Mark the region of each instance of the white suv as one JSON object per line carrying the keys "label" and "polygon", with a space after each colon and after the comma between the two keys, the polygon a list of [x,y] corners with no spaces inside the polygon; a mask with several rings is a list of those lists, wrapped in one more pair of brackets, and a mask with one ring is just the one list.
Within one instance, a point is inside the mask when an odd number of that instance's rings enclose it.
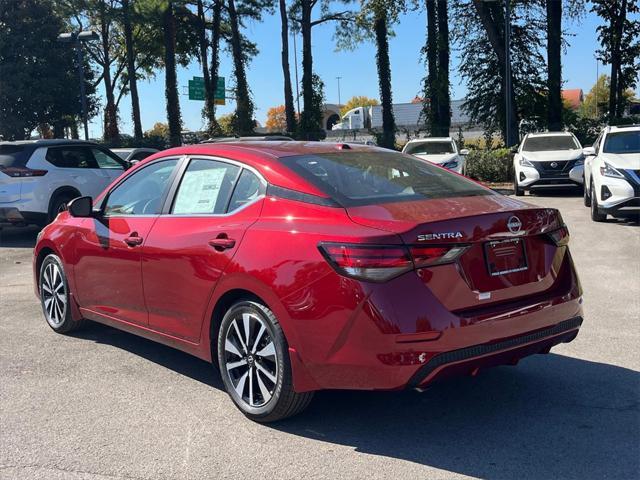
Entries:
{"label": "white suv", "polygon": [[66,208],[66,204],[73,198],[81,196],[96,196],[125,170],[126,166],[124,161],[104,147],[93,143],[73,140],[37,140],[35,141],[0,142],[0,225],[22,225],[29,224],[44,225],[52,221],[58,213]]}
{"label": "white suv", "polygon": [[548,132],[544,133],[530,133],[524,137],[514,156],[514,168],[515,172],[514,185],[515,194],[519,196],[524,195],[525,190],[529,190],[541,188],[582,187],[583,183],[583,168],[584,158],[581,144],[572,133],[566,132]]}
{"label": "white suv", "polygon": [[585,182],[584,204],[591,208],[591,216],[594,221],[605,221],[607,214],[617,217],[623,217],[640,214],[640,124],[631,126],[606,127],[600,134],[593,146],[583,149],[586,157],[584,170]]}
{"label": "white suv", "polygon": [[403,148],[402,153],[409,154],[425,160],[461,174],[463,173],[465,162],[465,156],[470,152],[466,149],[458,150],[456,143],[451,137],[429,137],[427,138],[415,139],[408,142]]}

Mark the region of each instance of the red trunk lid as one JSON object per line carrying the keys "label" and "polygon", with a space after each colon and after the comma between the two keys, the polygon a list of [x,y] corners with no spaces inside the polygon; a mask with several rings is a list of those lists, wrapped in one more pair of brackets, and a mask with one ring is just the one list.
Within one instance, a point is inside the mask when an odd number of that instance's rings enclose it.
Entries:
{"label": "red trunk lid", "polygon": [[398,234],[407,245],[468,245],[467,249],[454,264],[439,265],[418,270],[420,278],[450,311],[462,310],[501,302],[505,302],[540,293],[552,287],[558,275],[566,249],[556,246],[547,233],[562,227],[562,220],[557,210],[536,207],[498,194],[492,195],[391,203],[347,208],[348,213],[354,222]]}

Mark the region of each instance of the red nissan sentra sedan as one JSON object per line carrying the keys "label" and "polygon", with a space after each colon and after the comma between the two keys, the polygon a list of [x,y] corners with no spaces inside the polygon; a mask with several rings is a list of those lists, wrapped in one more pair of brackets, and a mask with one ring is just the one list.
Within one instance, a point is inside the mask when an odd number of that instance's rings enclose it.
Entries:
{"label": "red nissan sentra sedan", "polygon": [[500,364],[514,364],[520,359],[574,339],[582,322],[582,293],[568,247],[569,235],[558,210],[536,207],[498,194],[466,178],[419,159],[383,149],[345,144],[285,142],[246,142],[182,147],[157,153],[126,172],[93,203],[89,197],[78,198],[39,235],[34,258],[35,288],[48,323],[55,332],[67,333],[82,325],[84,319],[100,322],[166,344],[217,364],[226,388],[235,405],[249,418],[265,423],[301,412],[318,389],[385,389],[422,388],[437,379],[456,374],[475,374],[479,369]]}

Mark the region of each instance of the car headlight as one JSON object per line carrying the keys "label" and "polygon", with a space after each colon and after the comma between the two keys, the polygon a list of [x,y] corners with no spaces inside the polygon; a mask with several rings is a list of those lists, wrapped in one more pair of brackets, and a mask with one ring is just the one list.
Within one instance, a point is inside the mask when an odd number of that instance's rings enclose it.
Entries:
{"label": "car headlight", "polygon": [[624,177],[618,170],[607,163],[603,161],[603,165],[600,167],[600,171],[601,175],[608,177],[617,178],[624,178]]}
{"label": "car headlight", "polygon": [[445,168],[450,169],[454,169],[458,167],[458,162],[457,160],[454,160],[450,161],[442,163],[442,166]]}
{"label": "car headlight", "polygon": [[521,157],[519,161],[520,165],[523,166],[534,168],[535,168],[533,164],[530,161],[523,157]]}

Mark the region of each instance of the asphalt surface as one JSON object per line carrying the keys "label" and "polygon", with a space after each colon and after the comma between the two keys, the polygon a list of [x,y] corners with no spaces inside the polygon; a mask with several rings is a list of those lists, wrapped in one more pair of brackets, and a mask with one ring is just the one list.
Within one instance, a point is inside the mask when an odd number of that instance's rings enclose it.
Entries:
{"label": "asphalt surface", "polygon": [[585,292],[585,323],[576,341],[555,347],[551,354],[526,358],[516,367],[501,367],[437,385],[423,393],[321,392],[306,412],[285,422],[267,427],[248,421],[235,409],[222,389],[220,378],[210,365],[175,350],[96,324],[70,337],[55,334],[47,327],[32,291],[31,256],[36,230],[5,230],[0,233],[0,479],[154,479],[252,478],[441,479],[473,477],[490,479],[607,478],[640,478],[640,227],[623,222],[592,223],[578,196],[526,197],[531,203],[559,208],[571,232],[571,249]]}

